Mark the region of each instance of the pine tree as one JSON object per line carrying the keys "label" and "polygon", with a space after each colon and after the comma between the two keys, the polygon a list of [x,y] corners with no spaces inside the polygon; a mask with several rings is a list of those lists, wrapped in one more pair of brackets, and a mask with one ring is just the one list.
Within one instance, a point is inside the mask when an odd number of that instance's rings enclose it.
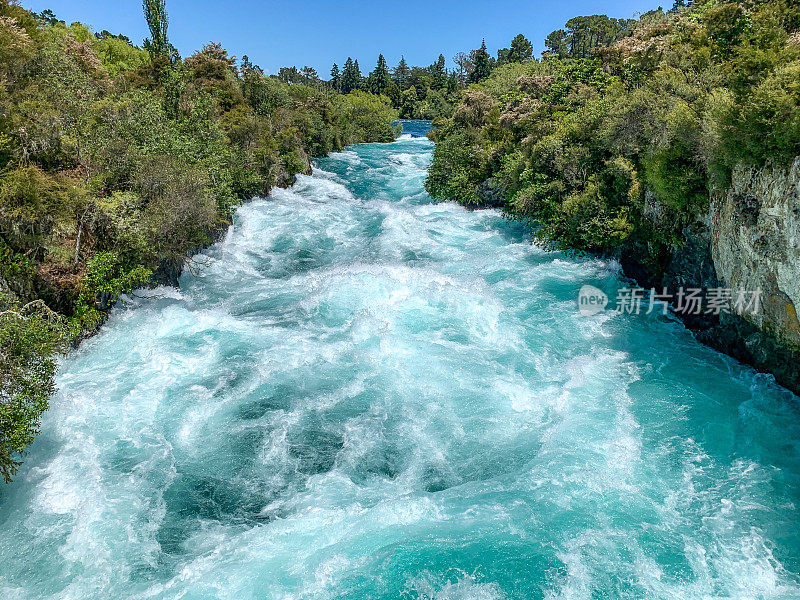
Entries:
{"label": "pine tree", "polygon": [[683,9],[687,7],[687,3],[686,0],[675,0],[673,6],[668,12],[673,13],[677,13],[681,11]]}
{"label": "pine tree", "polygon": [[354,62],[354,72],[355,80],[356,84],[354,89],[363,89],[364,85],[363,84],[363,77],[359,65],[357,58]]}
{"label": "pine tree", "polygon": [[510,48],[502,48],[498,49],[496,65],[500,66],[509,63],[508,57],[510,52]]}
{"label": "pine tree", "polygon": [[167,34],[168,24],[168,18],[165,6],[165,0],[143,0],[143,7],[145,18],[151,33],[151,38],[145,39],[144,46],[151,54],[167,54],[170,50],[170,46]]}
{"label": "pine tree", "polygon": [[339,69],[338,64],[334,63],[331,69],[330,76],[331,74],[330,84],[331,88],[339,93],[341,90],[341,78]]}
{"label": "pine tree", "polygon": [[352,60],[352,58],[348,57],[345,63],[341,78],[341,92],[346,94],[358,88],[360,84],[360,72],[358,68],[357,63]]}
{"label": "pine tree", "polygon": [[383,94],[391,83],[391,80],[385,57],[380,53],[375,70],[370,75],[370,90],[376,94]]}
{"label": "pine tree", "polygon": [[51,9],[46,9],[37,15],[33,13],[35,15],[42,21],[51,25],[56,25],[60,23],[64,23],[64,21],[59,20]]}
{"label": "pine tree", "polygon": [[451,71],[448,76],[446,85],[448,93],[453,94],[459,89],[460,85],[456,71]]}
{"label": "pine tree", "polygon": [[480,49],[475,52],[474,67],[469,76],[469,82],[473,83],[481,81],[489,76],[491,71],[490,57],[484,39],[480,48]]}
{"label": "pine tree", "polygon": [[401,55],[401,59],[398,65],[393,72],[393,80],[401,90],[405,90],[410,74],[410,70],[405,59]]}
{"label": "pine tree", "polygon": [[524,62],[529,60],[532,58],[533,50],[533,44],[522,34],[518,34],[513,38],[507,58],[507,62]]}
{"label": "pine tree", "polygon": [[441,89],[445,87],[447,78],[446,61],[444,56],[440,54],[437,61],[430,67],[432,78],[431,87],[434,89]]}
{"label": "pine tree", "polygon": [[247,55],[243,55],[241,63],[240,71],[243,78],[253,74],[263,75],[263,71],[260,66],[256,65],[252,63]]}
{"label": "pine tree", "polygon": [[308,66],[304,66],[300,73],[304,84],[309,85],[318,85],[320,81],[318,75],[316,71],[313,67]]}

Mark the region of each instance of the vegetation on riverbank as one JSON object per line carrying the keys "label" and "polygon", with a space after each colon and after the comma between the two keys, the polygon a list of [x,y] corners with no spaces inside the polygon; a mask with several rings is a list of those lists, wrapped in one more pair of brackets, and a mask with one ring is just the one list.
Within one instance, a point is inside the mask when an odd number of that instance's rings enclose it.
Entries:
{"label": "vegetation on riverbank", "polygon": [[508,47],[499,49],[495,58],[488,53],[484,40],[479,48],[466,52],[459,52],[452,59],[457,68],[448,70],[445,56],[441,53],[433,63],[426,67],[410,66],[403,56],[394,68],[389,67],[383,55],[379,54],[375,68],[364,76],[358,61],[348,57],[342,65],[334,63],[331,69],[329,79],[322,78],[315,69],[306,66],[299,70],[296,66],[281,68],[277,76],[282,82],[328,88],[343,94],[364,91],[388,97],[392,105],[403,119],[429,120],[451,116],[460,97],[460,93],[468,84],[480,82],[488,77],[492,70],[499,66],[524,62],[530,60],[533,54],[533,45],[523,34],[517,34]]}
{"label": "vegetation on riverbank", "polygon": [[387,98],[360,91],[344,95],[328,88],[284,83],[244,59],[239,67],[222,46],[212,43],[183,60],[169,42],[164,0],[145,0],[144,8],[152,36],[139,48],[122,35],[94,33],[79,22],[68,26],[49,11],[37,15],[8,0],[0,0],[0,357],[0,474],[8,481],[16,470],[20,452],[33,438],[54,386],[55,354],[72,340],[96,328],[119,295],[141,284],[176,272],[186,256],[214,240],[241,201],[291,183],[295,174],[309,171],[309,157],[323,155],[352,143],[393,140],[396,133],[390,124],[397,114]]}
{"label": "vegetation on riverbank", "polygon": [[600,15],[574,18],[547,38],[547,50],[541,59],[500,66],[486,80],[470,86],[463,94],[451,118],[440,119],[431,137],[438,143],[426,187],[435,198],[456,200],[468,206],[498,206],[512,215],[537,225],[535,237],[555,246],[614,254],[632,248],[654,275],[663,267],[664,248],[682,244],[682,229],[709,210],[709,191],[726,188],[734,165],[786,165],[800,153],[800,6],[788,0],[697,0],[689,6],[678,0],[670,11],[654,10],[635,20],[616,20]]}

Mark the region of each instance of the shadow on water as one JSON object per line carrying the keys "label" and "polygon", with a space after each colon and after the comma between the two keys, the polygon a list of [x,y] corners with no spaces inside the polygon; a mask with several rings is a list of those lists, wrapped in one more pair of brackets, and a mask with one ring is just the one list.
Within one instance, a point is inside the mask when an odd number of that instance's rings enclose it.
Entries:
{"label": "shadow on water", "polygon": [[402,134],[408,134],[414,137],[425,137],[432,130],[432,122],[427,120],[408,120],[403,119],[393,122],[393,125],[399,124],[402,128]]}

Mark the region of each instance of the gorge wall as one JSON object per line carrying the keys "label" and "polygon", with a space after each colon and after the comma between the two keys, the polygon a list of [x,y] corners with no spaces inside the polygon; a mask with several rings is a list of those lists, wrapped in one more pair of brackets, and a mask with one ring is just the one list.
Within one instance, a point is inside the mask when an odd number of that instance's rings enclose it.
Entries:
{"label": "gorge wall", "polygon": [[[639,262],[635,250],[624,253],[622,261],[627,273],[644,285],[664,286],[672,290],[682,287],[743,289],[752,291],[762,290],[759,312],[725,313],[718,315],[685,315],[684,321],[700,340],[760,370],[774,374],[778,383],[800,394],[800,323],[796,312],[800,303],[800,157],[788,168],[737,168],[733,174],[731,186],[723,192],[712,195],[709,212],[683,232],[685,243],[673,251],[661,281],[653,281]],[[657,224],[663,213],[654,199],[648,198],[649,218]]]}

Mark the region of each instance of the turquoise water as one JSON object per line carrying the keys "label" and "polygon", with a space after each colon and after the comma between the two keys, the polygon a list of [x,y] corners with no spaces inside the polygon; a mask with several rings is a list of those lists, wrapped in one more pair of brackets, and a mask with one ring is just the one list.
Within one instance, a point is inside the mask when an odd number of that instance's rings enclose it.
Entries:
{"label": "turquoise water", "polygon": [[0,487],[0,594],[3,599],[497,599],[607,599],[800,598],[800,408],[797,398],[758,374],[695,342],[679,324],[654,317],[609,314],[581,317],[576,308],[577,291],[587,282],[612,293],[621,282],[615,263],[544,252],[528,243],[526,230],[491,211],[469,212],[453,204],[433,204],[422,188],[433,145],[426,139],[405,137],[392,144],[357,146],[319,162],[314,175],[241,208],[226,239],[193,260],[178,289],[144,291],[116,311],[105,328],[66,359],[41,434],[15,484]]}

